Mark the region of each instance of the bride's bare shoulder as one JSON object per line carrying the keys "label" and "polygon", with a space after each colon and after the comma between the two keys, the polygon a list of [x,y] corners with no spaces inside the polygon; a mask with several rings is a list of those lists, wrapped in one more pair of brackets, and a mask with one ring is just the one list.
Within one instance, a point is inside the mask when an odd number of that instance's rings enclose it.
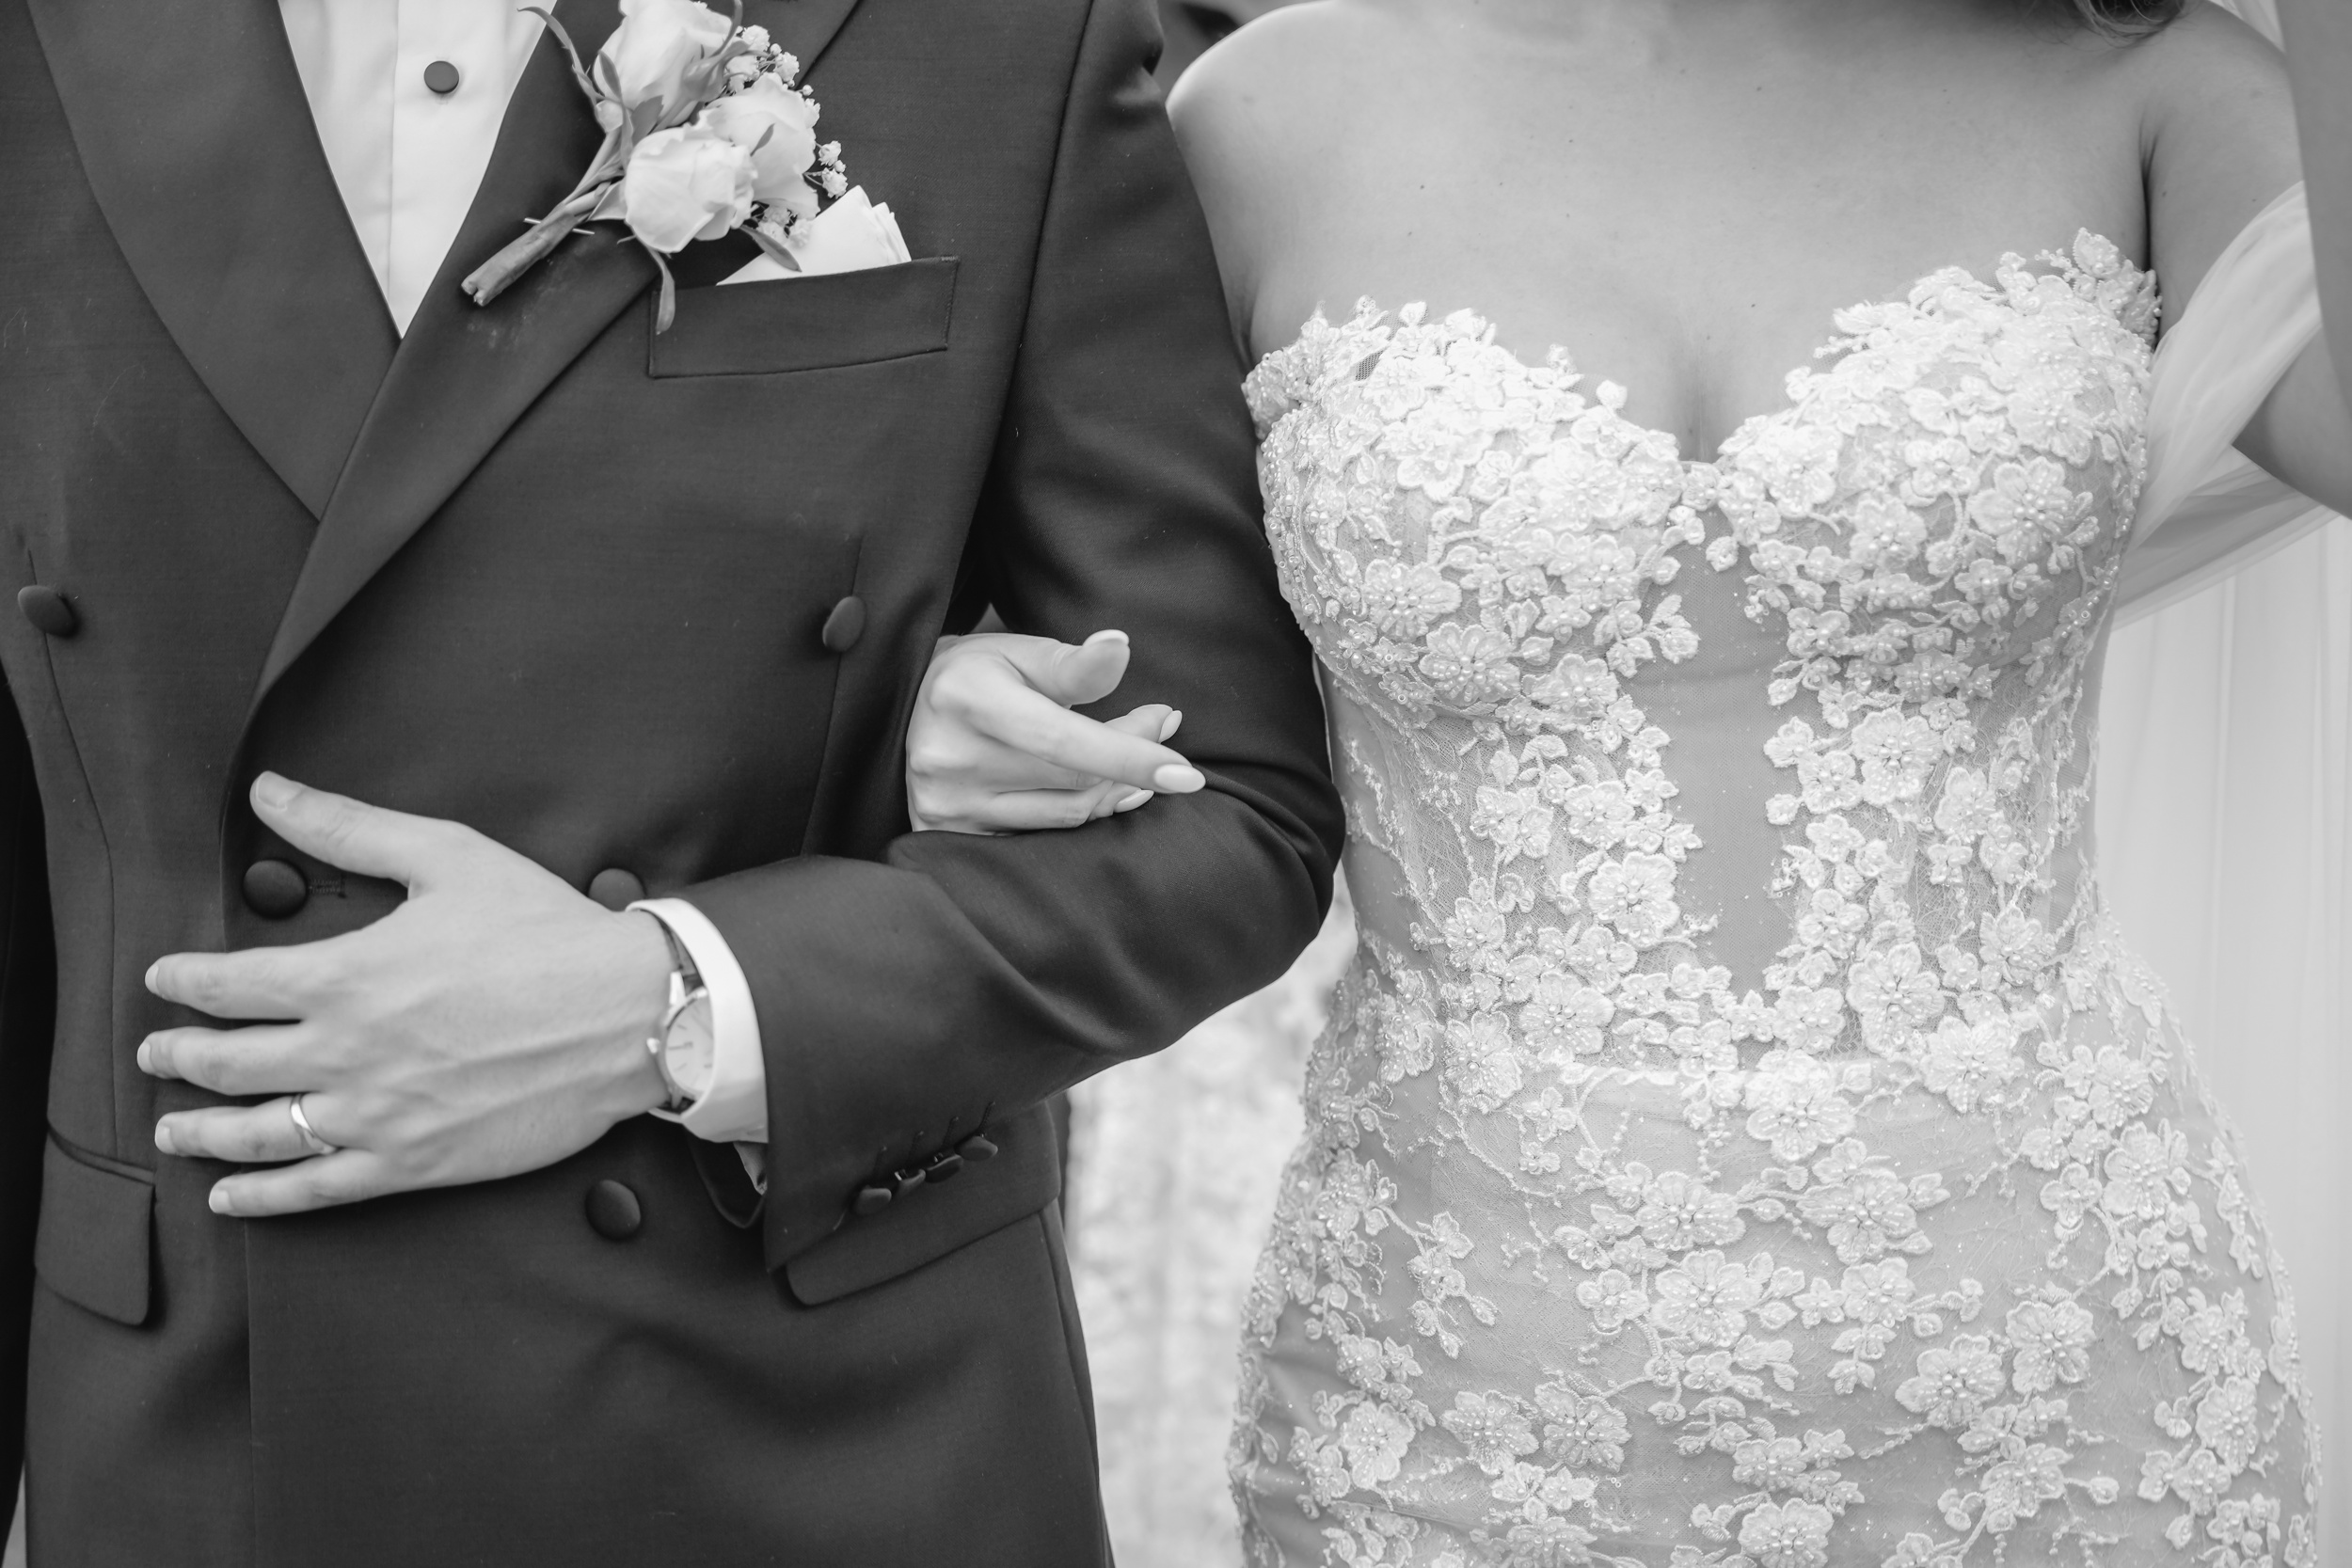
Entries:
{"label": "bride's bare shoulder", "polygon": [[2296,130],[2283,57],[2261,34],[2218,6],[2198,0],[2178,21],[2132,49],[2131,69],[2138,75],[2153,261],[2166,284],[2168,312],[2184,306],[2212,261],[2264,204],[2300,176]]}
{"label": "bride's bare shoulder", "polygon": [[1279,183],[1291,168],[1312,166],[1314,148],[1336,131],[1335,119],[1360,96],[1348,87],[1378,53],[1378,6],[1357,0],[1313,0],[1276,8],[1237,30],[1202,55],[1182,77],[1169,97],[1169,113],[1197,182],[1220,187]]}
{"label": "bride's bare shoulder", "polygon": [[1273,10],[1237,30],[1196,61],[1174,87],[1168,109],[1209,222],[1236,323],[1248,324],[1259,277],[1269,258],[1280,254],[1325,197],[1332,156],[1345,147],[1350,115],[1361,110],[1364,80],[1377,80],[1382,51],[1380,0],[1314,0]]}
{"label": "bride's bare shoulder", "polygon": [[2278,48],[2248,23],[2210,0],[2193,0],[2179,18],[2165,28],[2127,49],[2131,70],[2144,91],[2143,103],[2159,135],[2168,121],[2189,119],[2207,135],[2217,130],[2214,119],[2256,121],[2263,135],[2274,131],[2281,116],[2290,113],[2284,61]]}

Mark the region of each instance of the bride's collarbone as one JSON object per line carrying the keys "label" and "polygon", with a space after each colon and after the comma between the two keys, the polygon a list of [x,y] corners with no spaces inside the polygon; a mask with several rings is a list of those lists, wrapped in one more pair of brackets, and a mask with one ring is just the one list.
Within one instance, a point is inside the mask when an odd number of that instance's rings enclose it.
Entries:
{"label": "bride's collarbone", "polygon": [[1627,418],[1677,437],[1684,456],[1708,457],[1744,419],[1780,405],[1790,372],[1819,364],[1818,354],[1838,333],[1834,318],[1848,307],[1900,300],[1924,277],[1951,267],[1991,282],[2006,255],[2065,251],[2082,230],[2112,240],[2139,261],[2138,214],[2054,190],[1875,213],[1863,209],[1803,223],[1733,205],[1701,218],[1645,217],[1634,212],[1589,226],[1488,223],[1467,212],[1449,234],[1352,246],[1340,234],[1280,258],[1254,297],[1250,339],[1261,355],[1289,343],[1315,311],[1338,321],[1367,300],[1388,311],[1421,304],[1433,320],[1464,309],[1484,320],[1499,344],[1531,365],[1564,351],[1590,391],[1605,381],[1623,388]]}
{"label": "bride's collarbone", "polygon": [[1423,199],[1421,181],[1383,197],[1348,166],[1337,166],[1314,214],[1263,250],[1251,299],[1250,341],[1260,354],[1286,344],[1315,310],[1342,318],[1366,298],[1391,310],[1418,302],[1435,317],[1468,309],[1488,322],[1501,344],[1534,364],[1558,347],[1591,382],[1613,381],[1628,390],[1628,417],[1679,437],[1687,455],[1705,455],[1745,417],[1776,404],[1789,372],[1811,364],[1843,308],[1900,298],[1929,274],[1955,266],[1989,281],[2006,255],[2064,250],[2086,229],[2143,261],[2145,215],[2136,164],[2094,150],[2076,162],[1974,156],[1959,148],[1853,155],[1838,166],[1793,169],[1744,155],[1728,174],[1695,159],[1663,170],[1566,151],[1554,167],[1519,169],[1512,180],[1466,180],[1439,199]]}
{"label": "bride's collarbone", "polygon": [[2013,40],[1945,59],[1899,61],[1912,81],[1853,62],[1823,61],[1812,81],[1711,79],[1702,71],[1581,74],[1574,61],[1434,60],[1377,95],[1347,89],[1369,60],[1303,84],[1286,117],[1312,117],[1319,127],[1265,157],[1256,177],[1285,187],[1254,207],[1257,231],[1219,249],[1247,259],[1251,343],[1261,354],[1288,342],[1314,309],[1343,316],[1363,297],[1391,309],[1421,301],[1435,314],[1469,308],[1492,323],[1502,344],[1533,362],[1558,345],[1590,376],[1627,387],[1629,414],[1700,449],[1777,396],[1788,372],[1810,362],[1839,308],[1899,296],[1925,275],[1954,265],[1989,278],[2004,255],[2062,248],[2086,228],[2143,260],[2144,198],[2137,115],[2127,80],[2083,68],[2058,43],[2019,80]]}

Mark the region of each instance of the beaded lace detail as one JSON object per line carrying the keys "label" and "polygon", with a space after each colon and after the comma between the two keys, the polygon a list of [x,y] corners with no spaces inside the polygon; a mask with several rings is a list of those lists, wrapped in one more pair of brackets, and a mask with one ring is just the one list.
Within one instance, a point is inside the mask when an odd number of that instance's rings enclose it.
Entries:
{"label": "beaded lace detail", "polygon": [[[1364,939],[1308,1076],[1307,1123],[1252,1295],[1233,1466],[1255,1561],[1539,1568],[1960,1568],[2008,1560],[2313,1565],[2310,1458],[2289,1303],[2231,1144],[2153,981],[2115,938],[2089,870],[2094,674],[2141,473],[2154,280],[2087,231],[2069,251],[1927,277],[1903,300],[1840,311],[1823,367],[1791,373],[1785,406],[1744,422],[1712,463],[1692,463],[1558,353],[1530,365],[1471,313],[1319,316],[1249,378],[1270,533],[1287,596],[1325,663]],[[1709,858],[1759,869],[1751,890],[1702,877]]]}

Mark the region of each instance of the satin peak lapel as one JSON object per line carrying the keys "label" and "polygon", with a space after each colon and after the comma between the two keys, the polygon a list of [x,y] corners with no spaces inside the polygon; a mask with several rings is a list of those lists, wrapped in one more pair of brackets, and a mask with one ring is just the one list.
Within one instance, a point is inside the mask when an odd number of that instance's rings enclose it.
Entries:
{"label": "satin peak lapel", "polygon": [[[515,92],[476,200],[394,358],[337,485],[277,636],[252,703],[256,709],[277,680],[376,573],[434,515],[553,381],[652,283],[658,274],[644,251],[609,224],[577,233],[487,308],[475,307],[460,289],[462,279],[571,190],[600,145],[600,134],[554,38],[543,39]],[[856,0],[747,0],[744,19],[768,26],[774,40],[800,55],[805,72],[838,30]],[[562,0],[554,11],[585,58],[600,45],[618,23],[618,0]]]}
{"label": "satin peak lapel", "polygon": [[[570,192],[598,149],[601,135],[554,37],[543,37],[511,98],[493,152],[468,216],[399,346],[332,494],[253,696],[256,708],[281,674],[368,581],[444,503],[546,388],[657,276],[638,245],[619,243],[617,226],[602,225],[574,235],[487,308],[476,307],[459,287],[463,278]],[[585,56],[594,53],[618,22],[617,0],[560,0],[553,11]]]}
{"label": "satin peak lapel", "polygon": [[397,335],[323,151],[275,0],[230,0],[156,5],[148,0],[29,0],[30,10],[92,192],[141,288],[183,354],[241,433],[315,516],[323,512],[394,354]]}

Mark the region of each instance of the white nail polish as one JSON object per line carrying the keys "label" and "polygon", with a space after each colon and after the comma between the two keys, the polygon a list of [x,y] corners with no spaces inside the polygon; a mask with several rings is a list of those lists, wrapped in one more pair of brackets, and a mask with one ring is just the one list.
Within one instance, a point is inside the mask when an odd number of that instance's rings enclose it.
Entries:
{"label": "white nail polish", "polygon": [[1181,725],[1184,716],[1182,710],[1171,710],[1164,720],[1157,739],[1164,742],[1173,736]]}
{"label": "white nail polish", "polygon": [[1136,788],[1119,800],[1113,807],[1114,813],[1123,813],[1135,809],[1152,799],[1154,792]]}
{"label": "white nail polish", "polygon": [[1162,767],[1152,775],[1152,784],[1157,790],[1172,793],[1187,793],[1199,790],[1205,783],[1203,775],[1197,769],[1187,765],[1172,764]]}

